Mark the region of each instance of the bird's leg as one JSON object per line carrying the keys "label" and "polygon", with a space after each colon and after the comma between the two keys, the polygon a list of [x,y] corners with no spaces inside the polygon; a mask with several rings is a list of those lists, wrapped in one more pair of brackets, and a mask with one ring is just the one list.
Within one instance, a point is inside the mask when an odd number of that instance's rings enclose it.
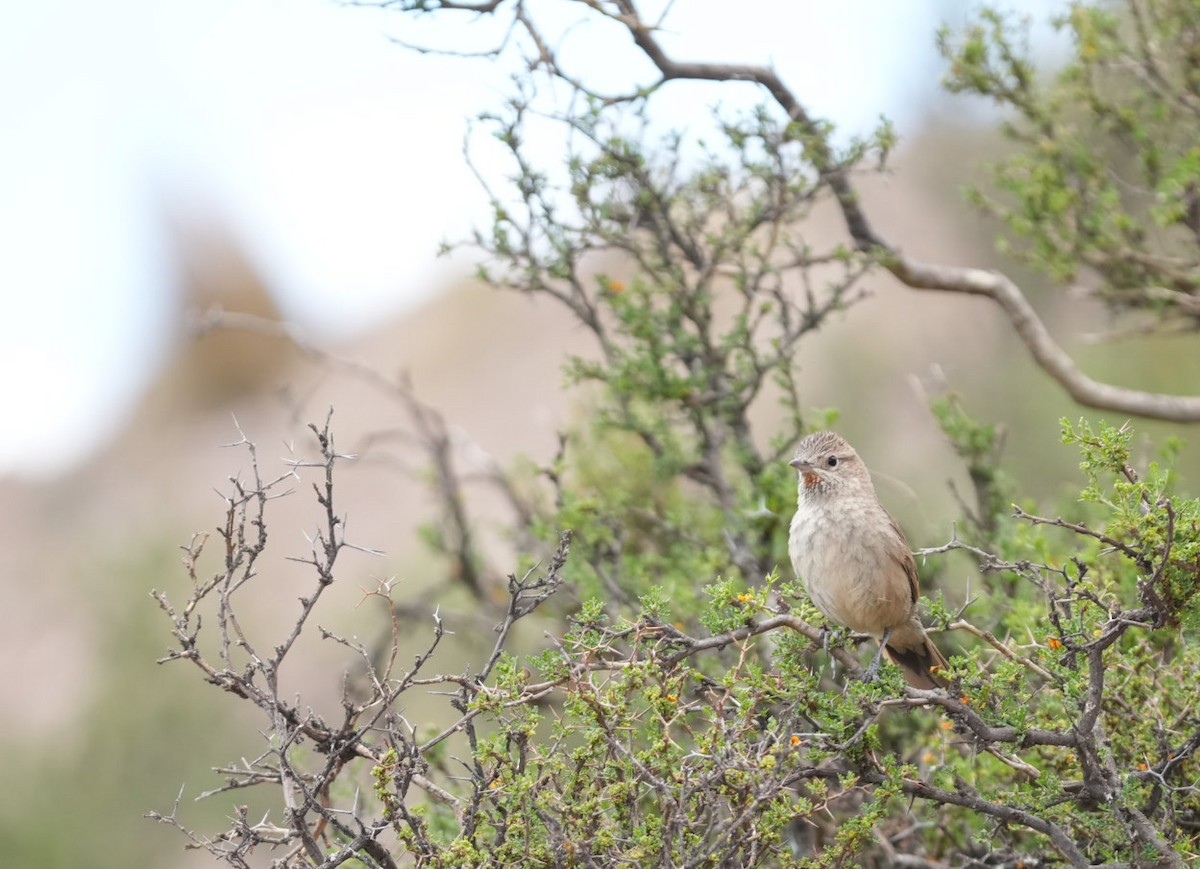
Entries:
{"label": "bird's leg", "polygon": [[874,657],[864,673],[863,678],[863,682],[873,682],[877,677],[880,664],[886,645],[891,633],[891,629],[889,628],[884,631],[876,653]]}

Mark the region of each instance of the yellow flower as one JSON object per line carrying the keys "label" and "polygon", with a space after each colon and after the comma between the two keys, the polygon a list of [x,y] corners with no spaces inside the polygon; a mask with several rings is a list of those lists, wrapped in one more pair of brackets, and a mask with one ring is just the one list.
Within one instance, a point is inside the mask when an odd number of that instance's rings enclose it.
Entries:
{"label": "yellow flower", "polygon": [[1047,639],[1047,644],[1051,650],[1056,650],[1062,648],[1063,644],[1057,637],[1051,637]]}

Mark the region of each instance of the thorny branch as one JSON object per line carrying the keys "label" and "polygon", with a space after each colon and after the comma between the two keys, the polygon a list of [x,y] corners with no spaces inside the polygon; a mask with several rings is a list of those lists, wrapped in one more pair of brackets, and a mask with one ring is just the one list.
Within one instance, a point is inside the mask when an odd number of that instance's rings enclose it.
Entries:
{"label": "thorny branch", "polygon": [[[321,628],[318,635],[355,652],[366,677],[358,691],[344,689],[340,723],[281,695],[277,675],[305,635],[323,590],[334,584],[337,555],[348,544],[334,498],[336,466],[349,458],[336,452],[327,422],[313,429],[321,459],[290,462],[286,475],[263,479],[252,443],[241,440],[251,457],[250,484],[234,479],[221,535],[226,544],[219,571],[205,579],[199,566],[205,538],[196,538],[183,550],[192,593],[180,608],[160,591],[153,596],[170,620],[176,645],[160,662],[191,661],[210,683],[257,706],[269,721],[267,749],[257,758],[216,768],[225,783],[202,793],[203,798],[250,789],[276,788],[283,814],[253,821],[240,809],[229,830],[214,838],[192,831],[179,816],[179,807],[149,816],[181,830],[194,846],[241,868],[257,847],[284,850],[279,866],[335,866],[352,859],[380,868],[398,865],[382,837],[388,832],[430,857],[440,848],[415,806],[425,802],[446,807],[466,837],[488,817],[499,771],[482,747],[486,731],[510,726],[509,746],[529,765],[557,750],[528,741],[516,724],[527,711],[573,698],[594,716],[611,757],[639,769],[645,784],[665,797],[693,800],[690,818],[708,817],[711,846],[742,856],[761,846],[754,838],[740,838],[767,804],[805,782],[854,780],[867,789],[888,786],[887,773],[870,754],[850,750],[889,709],[940,709],[965,747],[988,752],[1032,779],[1040,773],[1032,749],[1070,751],[1079,757],[1083,781],[1062,783],[1063,800],[1110,805],[1135,837],[1175,866],[1169,845],[1148,818],[1155,806],[1140,806],[1122,793],[1104,718],[1105,651],[1139,622],[1138,613],[1114,611],[1097,637],[1084,641],[1064,635],[1063,642],[1085,657],[1088,688],[1077,718],[1061,730],[997,723],[992,709],[975,704],[968,676],[953,691],[908,689],[898,698],[862,696],[853,735],[836,737],[803,705],[775,710],[782,731],[742,719],[736,686],[757,658],[755,638],[792,631],[813,652],[827,646],[827,632],[781,607],[748,612],[741,626],[708,636],[691,636],[679,626],[648,616],[615,624],[581,626],[572,639],[553,641],[559,674],[544,679],[500,677],[511,666],[513,628],[544,605],[560,587],[569,559],[571,534],[563,533],[550,560],[508,580],[508,601],[487,657],[476,672],[436,673],[430,668],[447,631],[435,610],[431,640],[406,669],[398,665],[400,623],[389,580],[365,596],[386,603],[391,634],[390,652],[380,661],[362,644]],[[266,657],[242,626],[238,597],[258,577],[255,567],[267,540],[266,508],[290,484],[311,471],[320,475],[312,490],[323,521],[309,556],[296,560],[313,570],[315,581],[291,628]],[[640,760],[609,690],[622,680],[650,678],[674,693],[693,680],[702,687],[661,722],[664,738],[694,740],[698,733],[691,717],[704,710],[723,727],[726,756],[713,769],[705,759],[683,793]],[[1044,835],[1071,866],[1090,866],[1083,847],[1057,822],[1027,808],[993,800],[963,782],[953,792],[919,776],[901,782],[903,794],[942,805],[953,805]],[[822,765],[787,765],[765,777],[729,812],[711,798],[733,769],[775,749],[781,732],[830,754]],[[919,556],[962,549],[976,556],[986,571],[1011,571],[1046,590],[1056,611],[1063,611],[1065,598],[1054,582],[1070,584],[1065,570],[1024,562],[1010,563],[954,539]],[[447,726],[422,736],[405,716],[403,696],[417,688],[446,696],[457,715]],[[950,626],[981,637],[1006,658],[1020,663],[1036,679],[1061,682],[1064,664],[1014,646],[960,618]],[[1155,805],[1179,790],[1170,779],[1200,744],[1199,729],[1142,776],[1156,784]],[[826,649],[853,682],[863,669],[850,648]],[[708,661],[727,660],[730,674],[723,684],[704,676]],[[470,750],[457,775],[437,755]],[[216,608],[216,628],[202,631],[200,617],[205,608]],[[362,777],[372,778],[379,805],[363,798]],[[1065,526],[1076,535],[1093,536],[1083,527]],[[356,793],[349,805],[334,794]]]}

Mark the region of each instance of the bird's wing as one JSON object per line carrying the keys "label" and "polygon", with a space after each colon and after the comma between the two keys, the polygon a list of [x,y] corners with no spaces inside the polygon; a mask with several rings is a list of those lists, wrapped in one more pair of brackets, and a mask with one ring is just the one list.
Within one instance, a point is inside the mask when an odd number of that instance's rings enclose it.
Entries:
{"label": "bird's wing", "polygon": [[919,598],[919,579],[916,565],[904,535],[895,519],[889,513],[887,517],[891,528],[901,545],[894,550],[893,556],[908,577],[912,602],[916,603]]}

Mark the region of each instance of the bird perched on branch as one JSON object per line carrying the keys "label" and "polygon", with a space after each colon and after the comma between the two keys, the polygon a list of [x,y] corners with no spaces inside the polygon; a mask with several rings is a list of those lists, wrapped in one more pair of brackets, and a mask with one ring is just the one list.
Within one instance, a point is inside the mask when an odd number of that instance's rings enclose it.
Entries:
{"label": "bird perched on branch", "polygon": [[914,559],[899,526],[880,503],[865,464],[850,444],[834,432],[824,431],[809,435],[799,443],[791,466],[798,470],[798,505],[790,527],[789,552],[792,563],[817,608],[833,622],[877,638],[881,645],[865,674],[868,681],[877,675],[881,654],[886,652],[912,687],[928,689],[940,686],[936,671],[948,664],[927,634],[917,615],[918,575]]}

